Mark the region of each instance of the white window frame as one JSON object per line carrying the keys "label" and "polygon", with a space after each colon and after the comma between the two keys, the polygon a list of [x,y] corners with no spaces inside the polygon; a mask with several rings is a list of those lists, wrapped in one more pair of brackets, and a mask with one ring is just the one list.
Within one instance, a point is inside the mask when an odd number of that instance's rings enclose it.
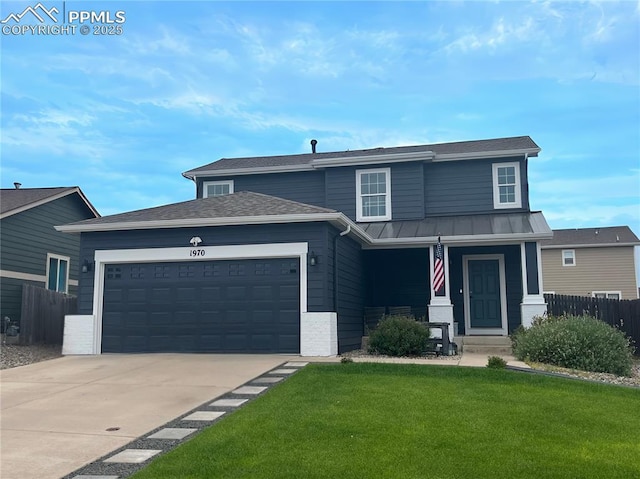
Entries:
{"label": "white window frame", "polygon": [[[593,291],[591,295],[594,299],[595,298],[597,294],[605,295],[605,299],[616,299],[621,300],[622,296],[621,291]],[[609,295],[616,295],[619,297],[615,298],[609,298]]]}
{"label": "white window frame", "polygon": [[[388,221],[392,219],[391,204],[391,168],[378,168],[376,169],[362,169],[356,170],[356,221],[361,222]],[[386,214],[378,216],[364,216],[362,212],[363,200],[361,189],[361,178],[363,174],[369,174],[372,173],[385,173],[385,179],[386,190],[385,197],[385,206]]]}
{"label": "white window frame", "polygon": [[[517,208],[521,208],[522,204],[521,191],[520,166],[519,162],[510,162],[506,163],[495,163],[492,165],[493,179],[493,193],[494,209]],[[515,194],[515,201],[508,203],[500,203],[500,186],[511,186],[509,185],[498,185],[498,172],[499,168],[503,168],[505,167],[514,167],[515,171],[515,182],[514,186]]]}
{"label": "white window frame", "polygon": [[[208,186],[226,185],[230,186],[229,187],[229,195],[234,193],[234,180],[224,180],[222,181],[207,181],[203,182],[203,198],[209,197],[208,192]],[[215,196],[225,196],[223,195],[212,195]]]}
{"label": "white window frame", "polygon": [[[565,267],[572,267],[576,266],[576,257],[575,250],[573,249],[563,249],[561,252],[561,256],[562,266]],[[571,256],[573,260],[573,262],[568,264],[565,260],[565,253],[571,253]]]}
{"label": "white window frame", "polygon": [[[47,253],[46,268],[46,277],[45,288],[50,290],[49,286],[50,274],[51,274],[50,267],[51,259],[57,260],[56,279],[56,288],[52,290],[64,293],[68,293],[69,283],[69,275],[71,262],[70,261],[70,257],[59,255],[57,254]],[[59,279],[58,277],[60,269],[59,265],[61,260],[66,262],[67,264],[65,282],[65,288],[63,292],[58,289],[59,283]]]}

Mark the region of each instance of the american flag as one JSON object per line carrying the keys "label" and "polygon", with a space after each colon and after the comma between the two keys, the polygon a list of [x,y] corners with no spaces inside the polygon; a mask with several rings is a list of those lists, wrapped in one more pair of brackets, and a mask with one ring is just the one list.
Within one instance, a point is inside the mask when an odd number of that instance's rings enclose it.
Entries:
{"label": "american flag", "polygon": [[443,249],[439,236],[438,241],[436,246],[434,267],[433,282],[433,287],[435,292],[440,291],[444,285],[444,260]]}

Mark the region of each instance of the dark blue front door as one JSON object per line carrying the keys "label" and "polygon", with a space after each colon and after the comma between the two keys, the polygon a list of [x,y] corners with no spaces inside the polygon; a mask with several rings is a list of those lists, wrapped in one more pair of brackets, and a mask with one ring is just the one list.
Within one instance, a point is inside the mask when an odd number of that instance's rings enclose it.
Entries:
{"label": "dark blue front door", "polygon": [[502,328],[502,322],[500,292],[500,276],[499,261],[496,259],[489,259],[485,260],[468,260],[469,287],[470,321],[470,328]]}

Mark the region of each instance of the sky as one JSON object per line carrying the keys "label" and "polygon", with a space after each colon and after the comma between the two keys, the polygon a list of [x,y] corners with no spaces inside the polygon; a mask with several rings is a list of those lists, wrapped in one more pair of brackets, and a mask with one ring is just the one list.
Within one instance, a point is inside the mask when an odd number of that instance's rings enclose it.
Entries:
{"label": "sky", "polygon": [[[309,140],[318,139],[318,152],[530,135],[543,151],[529,162],[530,205],[533,210],[542,210],[552,229],[628,225],[640,237],[640,3],[636,1],[579,2],[517,1],[308,2],[42,1],[42,6],[74,31],[40,34],[8,28],[0,36],[1,69],[0,182],[5,189],[17,181],[25,187],[79,186],[102,216],[195,198],[195,186],[180,173],[224,157],[259,156],[310,152]],[[2,1],[0,11],[2,21],[38,3]],[[29,12],[17,23],[13,17],[1,26],[54,25],[51,19],[40,22]],[[68,23],[73,13],[93,12],[98,18]],[[81,34],[80,27],[89,27],[89,35]]]}

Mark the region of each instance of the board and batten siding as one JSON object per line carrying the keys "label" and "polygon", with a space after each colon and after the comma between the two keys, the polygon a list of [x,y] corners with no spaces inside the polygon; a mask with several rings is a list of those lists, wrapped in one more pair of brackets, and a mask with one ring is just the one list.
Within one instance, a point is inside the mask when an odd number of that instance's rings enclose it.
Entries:
{"label": "board and batten siding", "polygon": [[197,198],[203,198],[203,181],[219,181],[234,180],[234,192],[247,191],[259,193],[282,198],[302,203],[323,207],[325,206],[325,193],[324,172],[320,171],[306,172],[277,173],[254,175],[239,175],[234,177],[218,178],[197,178]]}
{"label": "board and batten siding", "polygon": [[509,209],[508,211],[527,211],[529,207],[528,203],[527,166],[524,160],[516,158],[473,160],[458,162],[427,163],[424,168],[424,199],[427,217],[466,214],[490,213],[495,212],[493,201],[493,179],[492,164],[499,163],[520,162],[520,175],[522,208]]}
{"label": "board and batten siding", "polygon": [[[618,246],[614,247],[571,247],[547,249],[542,249],[543,284],[545,292],[550,291],[559,294],[582,296],[591,296],[593,291],[620,291],[623,299],[637,299],[638,297],[633,246]],[[562,266],[562,249],[574,249],[576,266]]]}

